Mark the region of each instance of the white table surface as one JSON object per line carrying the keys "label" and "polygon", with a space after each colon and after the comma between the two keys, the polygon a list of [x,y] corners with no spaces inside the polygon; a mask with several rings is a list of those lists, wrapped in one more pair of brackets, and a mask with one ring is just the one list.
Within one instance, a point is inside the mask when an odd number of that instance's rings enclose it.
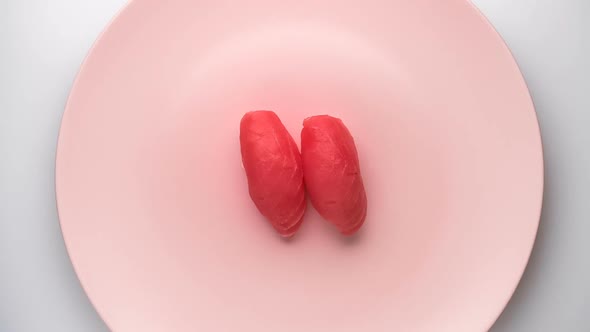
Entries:
{"label": "white table surface", "polygon": [[[66,252],[56,214],[54,187],[54,156],[58,130],[66,99],[79,65],[98,34],[123,4],[125,0],[0,0],[0,332],[77,332],[108,331],[90,304],[79,284]],[[496,332],[590,332],[590,162],[590,23],[583,22],[590,16],[590,0],[474,0],[507,41],[521,67],[534,99],[541,124],[546,160],[546,188],[543,215],[536,245],[524,278],[509,305],[492,330]]]}

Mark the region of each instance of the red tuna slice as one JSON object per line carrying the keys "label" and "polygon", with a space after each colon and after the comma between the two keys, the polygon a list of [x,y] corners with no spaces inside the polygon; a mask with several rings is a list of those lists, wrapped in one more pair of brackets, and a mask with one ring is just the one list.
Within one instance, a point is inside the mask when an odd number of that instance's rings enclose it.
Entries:
{"label": "red tuna slice", "polygon": [[352,135],[341,120],[327,115],[321,115],[305,119],[301,135],[301,146],[305,185],[313,205],[322,217],[334,225],[345,235],[351,235],[358,231],[365,221],[367,210],[367,200],[359,165],[358,155]]}
{"label": "red tuna slice", "polygon": [[282,237],[290,237],[300,228],[306,205],[301,156],[296,144],[291,136],[275,113],[271,111],[255,111],[245,114],[241,121],[240,128],[240,137],[242,160],[247,176],[250,196],[258,209],[269,221]]}

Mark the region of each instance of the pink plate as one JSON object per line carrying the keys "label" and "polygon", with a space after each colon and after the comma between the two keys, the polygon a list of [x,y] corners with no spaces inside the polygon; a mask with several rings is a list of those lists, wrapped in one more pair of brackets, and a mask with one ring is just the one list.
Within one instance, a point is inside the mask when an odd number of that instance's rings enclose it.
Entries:
{"label": "pink plate", "polygon": [[[106,323],[116,332],[242,331],[246,332],[337,331],[471,332],[488,330],[508,301],[523,272],[535,238],[541,208],[543,169],[541,142],[533,105],[521,74],[506,45],[482,15],[467,0],[250,0],[236,1],[202,0],[136,0],[126,7],[102,35],[84,63],[68,100],[59,139],[56,178],[60,218],[68,251],[85,291]],[[300,232],[292,241],[283,241],[261,217],[250,200],[240,158],[238,130],[242,113],[256,109],[275,109],[296,139],[307,115],[326,113],[342,117],[356,138],[369,200],[368,220],[358,236],[345,240],[310,208]]]}

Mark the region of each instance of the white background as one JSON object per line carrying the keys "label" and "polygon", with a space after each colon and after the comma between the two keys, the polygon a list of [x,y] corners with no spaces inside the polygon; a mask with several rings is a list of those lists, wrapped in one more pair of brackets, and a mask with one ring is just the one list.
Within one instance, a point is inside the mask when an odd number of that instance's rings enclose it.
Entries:
{"label": "white background", "polygon": [[[54,188],[54,155],[60,120],[68,93],[80,64],[98,34],[123,4],[125,0],[0,0],[0,332],[80,332],[107,331],[83,292],[73,271],[63,243],[56,212]],[[590,15],[590,0],[474,0],[507,41],[521,67],[534,99],[542,129],[546,163],[546,188],[543,215],[536,245],[525,275],[514,297],[492,331],[497,332],[575,332],[590,331],[590,149],[590,24],[584,22]]]}

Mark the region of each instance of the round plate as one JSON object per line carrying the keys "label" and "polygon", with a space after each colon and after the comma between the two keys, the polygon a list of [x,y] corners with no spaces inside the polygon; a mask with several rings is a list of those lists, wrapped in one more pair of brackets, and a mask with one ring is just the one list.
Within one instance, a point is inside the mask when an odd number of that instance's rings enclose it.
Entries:
{"label": "round plate", "polygon": [[[543,169],[541,142],[533,106],[524,81],[506,45],[482,15],[467,0],[407,0],[339,1],[331,0],[137,1],[125,8],[96,43],[85,62],[71,92],[60,132],[56,176],[59,213],[67,248],[82,284],[100,314],[113,331],[357,331],[468,332],[488,330],[507,302],[523,272],[535,238],[541,206]],[[304,117],[326,113],[343,118],[356,139],[369,200],[367,223],[354,238],[343,238],[310,208],[300,232],[292,241],[281,240],[251,203],[240,159],[238,134],[241,115],[256,108],[276,110],[297,141]]]}

